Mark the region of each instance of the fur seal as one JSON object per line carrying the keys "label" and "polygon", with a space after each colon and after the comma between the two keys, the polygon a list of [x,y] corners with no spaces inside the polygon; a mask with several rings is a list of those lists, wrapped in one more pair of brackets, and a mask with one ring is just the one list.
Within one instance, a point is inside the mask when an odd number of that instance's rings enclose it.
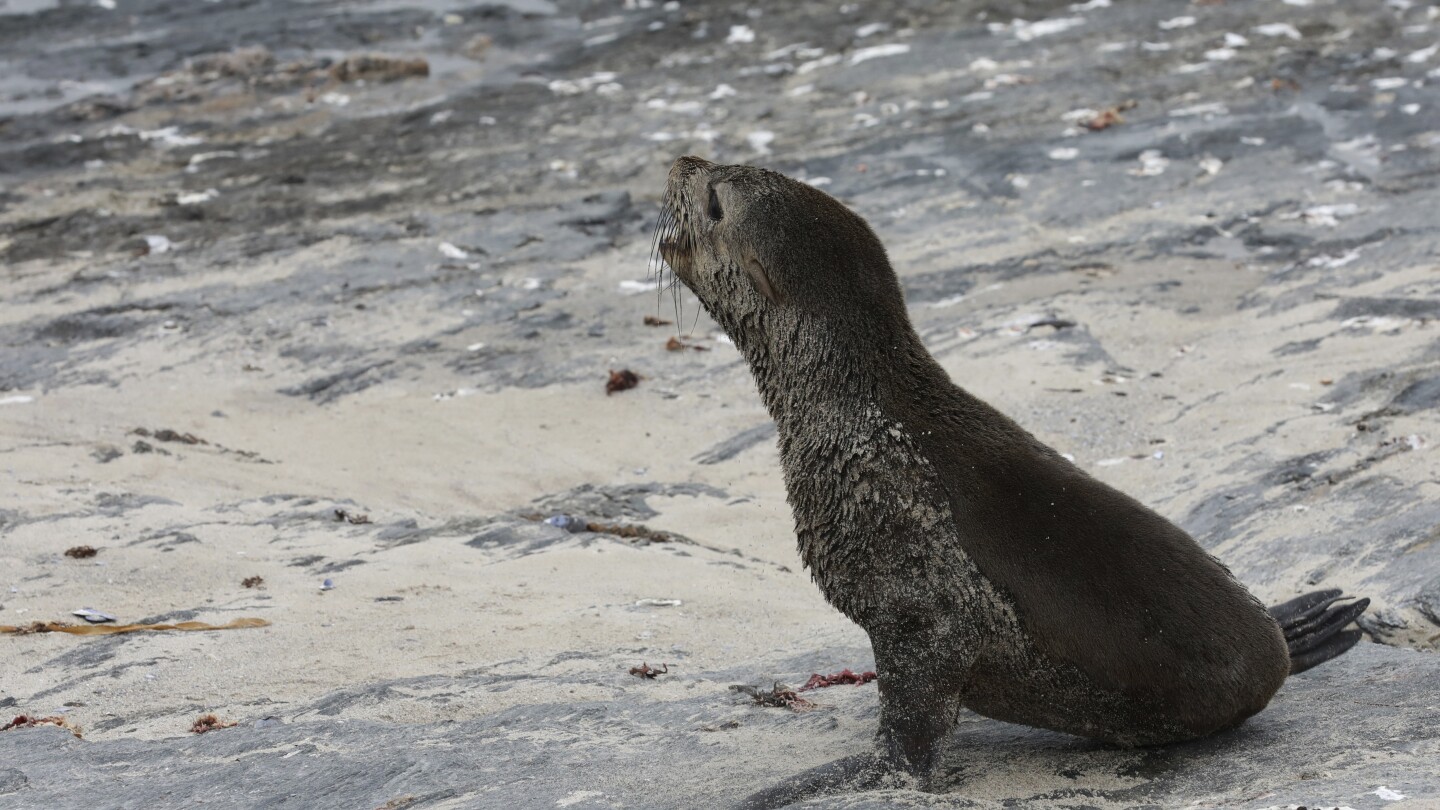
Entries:
{"label": "fur seal", "polygon": [[939,745],[962,710],[1129,747],[1193,740],[1235,726],[1265,707],[1287,676],[1340,654],[1360,640],[1360,630],[1342,630],[1367,607],[1368,599],[1340,603],[1340,591],[1315,592],[1268,610],[1187,534],[1134,499],[1094,479],[1001,413],[956,385],[924,347],[909,320],[900,285],[880,241],[862,218],[817,188],[762,168],[717,164],[689,156],[677,159],[669,173],[656,242],[661,258],[742,351],[779,433],[779,449],[801,557],[828,601],[869,633],[879,676],[880,723],[875,754],[835,762],[746,800],[749,807],[775,807],[821,791],[860,787],[897,773],[928,788]]}

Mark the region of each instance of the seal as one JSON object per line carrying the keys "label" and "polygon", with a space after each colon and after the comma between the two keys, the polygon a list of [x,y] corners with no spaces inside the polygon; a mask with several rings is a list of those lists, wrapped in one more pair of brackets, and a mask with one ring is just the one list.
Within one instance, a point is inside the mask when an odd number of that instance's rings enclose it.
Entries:
{"label": "seal", "polygon": [[1129,496],[1091,477],[994,408],[957,386],[924,347],[910,322],[899,282],[880,241],[862,218],[817,188],[762,168],[717,164],[689,156],[677,159],[669,173],[656,240],[659,256],[741,350],[778,431],[781,461],[802,560],[829,602],[869,634],[879,675],[880,724],[875,752],[824,766],[749,799],[747,807],[774,807],[826,790],[861,788],[896,774],[929,789],[940,745],[961,710],[1126,746],[1149,746],[1193,739],[1234,727],[1265,707],[1287,676],[1340,654],[1360,640],[1360,631],[1343,629],[1367,607],[1369,600],[1343,601],[1339,590],[1313,593],[1268,610],[1185,532]]}

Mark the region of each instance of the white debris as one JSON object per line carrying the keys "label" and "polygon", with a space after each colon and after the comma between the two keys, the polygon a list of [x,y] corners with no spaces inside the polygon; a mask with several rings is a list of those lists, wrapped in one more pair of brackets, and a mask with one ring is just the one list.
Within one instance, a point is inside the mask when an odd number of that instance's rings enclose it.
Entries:
{"label": "white debris", "polygon": [[33,396],[23,395],[13,395],[0,398],[0,405],[26,404],[34,401]]}
{"label": "white debris", "polygon": [[749,133],[745,136],[746,141],[751,148],[757,153],[761,155],[767,155],[771,153],[769,144],[773,142],[775,135],[772,131],[764,130],[756,130]]}
{"label": "white debris", "polygon": [[209,188],[202,192],[182,193],[178,194],[176,198],[176,203],[183,206],[203,203],[216,198],[220,195],[217,189]]}
{"label": "white debris", "polygon": [[469,352],[477,352],[482,350],[485,348],[486,344],[482,342],[476,342],[478,343],[473,343],[466,346],[466,350]]}
{"label": "white debris", "polygon": [[181,135],[177,126],[170,126],[154,130],[137,132],[138,136],[145,141],[158,141],[162,147],[171,148],[197,145],[205,142],[201,137]]}
{"label": "white debris", "polygon": [[733,86],[725,83],[721,83],[709,94],[709,98],[713,100],[718,100],[729,97],[735,96],[737,92]]}
{"label": "white debris", "polygon": [[1283,215],[1281,219],[1294,220],[1299,220],[1311,225],[1323,227],[1335,227],[1340,219],[1355,215],[1360,212],[1359,205],[1352,203],[1336,204],[1315,206],[1295,213]]}
{"label": "white debris", "polygon": [[799,85],[787,91],[787,96],[796,97],[807,94],[814,91],[815,87],[814,83],[806,83],[808,84]]}
{"label": "white debris", "polygon": [[235,158],[239,156],[238,152],[231,150],[221,150],[209,152],[197,153],[191,156],[187,165],[187,171],[193,172],[195,167],[202,163],[215,159],[230,158]]}
{"label": "white debris", "polygon": [[1221,171],[1224,165],[1223,161],[1211,155],[1207,154],[1199,160],[1199,166],[1202,172],[1206,176],[1215,176]]}
{"label": "white debris", "polygon": [[660,110],[683,114],[699,114],[705,111],[705,106],[702,102],[695,100],[689,100],[673,102],[663,98],[654,98],[647,101],[645,106],[649,109]]}
{"label": "white debris", "polygon": [[1171,50],[1172,46],[1168,43],[1161,43],[1141,42],[1141,48],[1148,52],[1163,52]]}
{"label": "white debris", "polygon": [[145,241],[150,254],[162,254],[174,249],[175,245],[170,239],[162,235],[146,235],[142,237]]}
{"label": "white debris", "polygon": [[1129,47],[1133,43],[1121,42],[1112,42],[1110,43],[1105,43],[1097,47],[1097,52],[1106,53],[1119,52]]}
{"label": "white debris", "polygon": [[1110,7],[1112,4],[1111,0],[1088,0],[1088,2],[1073,4],[1069,6],[1069,10],[1073,12],[1081,12]]}
{"label": "white debris", "polygon": [[1079,156],[1079,149],[1068,147],[1054,148],[1047,154],[1052,160],[1062,161],[1072,160]]}
{"label": "white debris", "polygon": [[1406,796],[1385,786],[1380,786],[1372,793],[1385,801],[1397,801],[1405,799]]}
{"label": "white debris", "polygon": [[1063,32],[1077,26],[1084,24],[1085,20],[1079,17],[1071,17],[1067,18],[1056,18],[1038,21],[1031,23],[1018,19],[1013,21],[1011,28],[1017,39],[1026,41]]}
{"label": "white debris", "polygon": [[1113,458],[1102,459],[1095,462],[1095,466],[1102,467],[1115,466],[1123,463],[1127,461],[1128,457],[1119,457]]}
{"label": "white debris", "polygon": [[613,83],[618,76],[615,72],[603,71],[576,80],[559,79],[550,81],[547,86],[555,94],[564,96],[577,95],[591,90],[601,85]]}
{"label": "white debris", "polygon": [[1025,335],[1032,326],[1048,318],[1044,313],[1031,312],[1017,315],[1003,322],[1000,326],[1001,331],[1013,335]]}
{"label": "white debris", "polygon": [[1416,51],[1406,56],[1405,61],[1416,64],[1426,62],[1435,56],[1440,50],[1440,42],[1427,48]]}
{"label": "white debris", "polygon": [[1244,36],[1234,33],[1227,32],[1224,36],[1224,45],[1231,48],[1243,47],[1249,44],[1249,40]]}
{"label": "white debris", "polygon": [[1080,108],[1067,112],[1061,116],[1062,120],[1071,124],[1083,122],[1091,120],[1100,115],[1099,111],[1088,108]]}
{"label": "white debris", "polygon": [[[435,401],[445,401],[450,399],[470,396],[479,393],[478,389],[468,388],[459,388],[452,391],[436,393],[432,398]],[[322,589],[327,590],[333,587],[333,585],[326,586],[322,584]],[[329,584],[329,579],[325,581]]]}
{"label": "white debris", "polygon": [[825,176],[818,176],[816,177],[803,179],[803,181],[814,187],[821,187],[828,185],[832,182],[832,178]]}
{"label": "white debris", "polygon": [[619,32],[608,32],[584,39],[582,43],[585,48],[595,47],[617,41],[620,37]]}
{"label": "white debris", "polygon": [[796,75],[804,75],[813,71],[838,64],[841,60],[841,56],[837,54],[831,54],[819,58],[804,62],[797,66],[796,71]]}
{"label": "white debris", "polygon": [[540,289],[544,283],[542,279],[531,277],[525,277],[520,284],[520,289],[527,291],[532,291]]}
{"label": "white debris", "polygon": [[578,178],[578,165],[571,161],[558,159],[550,161],[548,165],[550,171],[564,178],[573,180]]}
{"label": "white debris", "polygon": [[857,29],[855,36],[862,39],[889,30],[889,24],[880,22],[863,25]]}
{"label": "white debris", "polygon": [[1010,185],[1019,190],[1023,190],[1030,187],[1031,183],[1030,179],[1022,175],[1013,175],[1009,177]]}
{"label": "white debris", "polygon": [[1420,110],[1422,106],[1417,103],[1411,103],[1403,105],[1400,109],[1403,114],[1410,115],[1416,115]]}
{"label": "white debris", "polygon": [[620,294],[631,295],[652,291],[656,289],[654,282],[643,281],[625,280],[620,282],[619,287]]}
{"label": "white debris", "polygon": [[1160,175],[1164,173],[1170,162],[1159,149],[1150,149],[1142,152],[1138,157],[1140,168],[1131,169],[1129,173],[1134,176],[1147,177]]}
{"label": "white debris", "polygon": [[495,117],[486,115],[478,117],[478,124],[485,126],[494,126],[498,121]]}
{"label": "white debris", "polygon": [[1321,267],[1330,269],[1337,268],[1350,264],[1359,258],[1359,250],[1356,249],[1337,256],[1327,255],[1322,255],[1313,257],[1307,260],[1306,265],[1312,267]]}
{"label": "white debris", "polygon": [[1000,73],[986,79],[984,86],[988,89],[993,89],[999,87],[1015,86],[1030,83],[1030,78],[1021,75],[1006,73]]}
{"label": "white debris", "polygon": [[638,607],[676,607],[684,605],[682,600],[676,599],[652,598],[643,598],[635,601],[634,605]]}
{"label": "white debris", "polygon": [[117,6],[116,0],[96,0],[96,5],[101,8],[107,10],[114,10]]}
{"label": "white debris", "polygon": [[1222,103],[1212,102],[1174,109],[1169,112],[1170,117],[1186,117],[1220,115],[1228,114],[1228,107]]}
{"label": "white debris", "polygon": [[981,57],[972,61],[969,66],[969,70],[975,72],[994,72],[998,70],[1000,66],[998,62],[989,58]]}
{"label": "white debris", "polygon": [[1384,91],[1398,89],[1407,85],[1410,81],[1403,77],[1386,77],[1372,80],[1371,84],[1374,89]]}
{"label": "white debris", "polygon": [[563,798],[556,800],[556,806],[561,807],[568,807],[575,804],[593,799],[598,799],[604,796],[602,791],[583,790],[573,791]]}
{"label": "white debris", "polygon": [[1204,55],[1207,60],[1216,61],[1227,61],[1233,59],[1238,53],[1234,48],[1219,48],[1206,51]]}
{"label": "white debris", "polygon": [[955,294],[929,303],[927,306],[931,308],[945,308],[962,302],[967,299],[965,294]]}
{"label": "white debris", "polygon": [[438,250],[445,256],[450,259],[463,261],[469,259],[469,253],[453,244],[448,242],[441,242],[438,246]]}
{"label": "white debris", "polygon": [[748,25],[735,25],[730,27],[728,37],[727,35],[726,44],[746,44],[755,42],[755,32]]}
{"label": "white debris", "polygon": [[1181,16],[1166,20],[1158,23],[1158,27],[1163,30],[1171,30],[1190,27],[1196,24],[1197,20],[1194,16]]}
{"label": "white debris", "polygon": [[1294,40],[1298,40],[1302,39],[1302,35],[1294,26],[1287,23],[1271,23],[1254,27],[1252,30],[1256,33],[1269,37],[1287,37]]}
{"label": "white debris", "polygon": [[454,114],[454,110],[446,110],[436,112],[430,116],[429,123],[433,125],[441,124],[451,119]]}
{"label": "white debris", "polygon": [[808,43],[793,43],[772,51],[764,55],[764,60],[771,61],[788,58],[794,54],[798,58],[814,58],[823,53],[823,49],[813,49],[820,51],[820,54],[814,54],[807,56],[800,56],[801,50],[808,50]]}
{"label": "white debris", "polygon": [[327,92],[320,97],[320,101],[332,106],[341,107],[348,105],[350,102],[350,96],[342,93],[332,92]]}
{"label": "white debris", "polygon": [[1187,74],[1201,72],[1209,69],[1213,66],[1208,62],[1202,62],[1200,63],[1193,63],[1181,65],[1175,68],[1174,72],[1182,74]]}
{"label": "white debris", "polygon": [[850,55],[849,64],[854,65],[873,59],[901,55],[910,52],[910,45],[902,43],[892,43],[888,44],[870,47],[857,50]]}
{"label": "white debris", "polygon": [[1284,4],[1300,7],[1307,7],[1313,5],[1313,0],[1283,0]]}

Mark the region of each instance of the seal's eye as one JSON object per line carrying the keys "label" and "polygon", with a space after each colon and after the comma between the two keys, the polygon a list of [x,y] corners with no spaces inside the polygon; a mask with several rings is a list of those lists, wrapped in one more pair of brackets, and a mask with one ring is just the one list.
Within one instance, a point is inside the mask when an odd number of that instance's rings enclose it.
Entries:
{"label": "seal's eye", "polygon": [[723,219],[723,212],[715,189],[713,186],[709,189],[708,208],[708,214],[710,219],[714,221],[719,221]]}

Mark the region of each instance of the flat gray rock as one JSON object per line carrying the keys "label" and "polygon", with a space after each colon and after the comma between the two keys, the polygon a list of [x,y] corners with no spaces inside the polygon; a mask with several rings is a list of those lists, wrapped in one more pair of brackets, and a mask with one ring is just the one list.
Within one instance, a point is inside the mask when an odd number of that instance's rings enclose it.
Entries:
{"label": "flat gray rock", "polygon": [[[284,724],[253,722],[188,738],[87,742],[53,726],[0,733],[0,807],[90,807],[143,808],[157,806],[367,808],[386,806],[487,808],[542,807],[646,808],[721,807],[760,785],[840,756],[865,751],[877,715],[875,686],[837,686],[805,693],[820,706],[804,713],[752,706],[726,684],[773,672],[798,681],[806,672],[793,657],[724,672],[689,673],[676,666],[653,682],[609,670],[540,680],[557,695],[597,679],[615,690],[614,700],[527,704],[469,721],[413,724],[342,719],[346,707],[360,702],[401,707],[408,701],[445,703],[469,692],[505,690],[512,680],[479,674],[439,680],[372,685],[331,695]],[[1415,808],[1440,806],[1440,709],[1435,703],[1440,657],[1364,643],[1349,654],[1289,681],[1266,710],[1234,731],[1195,743],[1156,749],[1125,750],[973,716],[963,718],[944,757],[948,784],[938,796],[893,790],[815,800],[798,806],[882,809],[912,807],[1154,808],[1205,807]],[[864,660],[866,649],[829,649],[811,661]]]}

